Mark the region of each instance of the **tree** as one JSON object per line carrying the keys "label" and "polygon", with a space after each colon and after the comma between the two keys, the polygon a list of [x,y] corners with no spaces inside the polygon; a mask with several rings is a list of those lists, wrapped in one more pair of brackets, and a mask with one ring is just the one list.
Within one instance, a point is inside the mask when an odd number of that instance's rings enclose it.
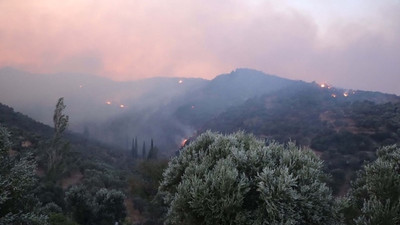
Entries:
{"label": "tree", "polygon": [[147,159],[157,159],[158,152],[158,148],[154,146],[153,139],[151,139],[151,144],[150,149],[148,154]]}
{"label": "tree", "polygon": [[395,145],[380,148],[377,152],[378,158],[373,162],[365,165],[362,170],[358,172],[357,178],[353,184],[345,202],[343,211],[346,216],[346,224],[374,224],[391,225],[400,224],[400,148]]}
{"label": "tree", "polygon": [[64,104],[63,98],[59,98],[54,113],[53,117],[54,127],[54,136],[47,151],[47,176],[51,178],[58,172],[62,166],[62,161],[68,150],[68,142],[62,141],[62,136],[68,125],[69,117],[63,113],[66,106]]}
{"label": "tree", "polygon": [[89,224],[94,220],[94,216],[92,211],[93,207],[93,204],[91,196],[89,192],[86,187],[82,185],[77,185],[79,186],[74,186],[69,189],[66,193],[65,196],[65,200],[67,204],[67,208],[69,212],[70,212],[73,219],[80,224],[84,225]]}
{"label": "tree", "polygon": [[96,224],[101,225],[110,224],[114,224],[114,222],[121,222],[125,218],[126,214],[126,210],[124,203],[125,196],[122,192],[112,189],[110,190],[103,188],[91,193],[85,185],[81,185],[71,187],[67,192],[66,195],[67,208],[76,222],[83,225],[89,225]]}
{"label": "tree", "polygon": [[94,200],[94,213],[96,217],[97,224],[102,225],[113,224],[117,222],[121,223],[126,216],[126,209],[124,203],[125,195],[120,191],[114,190],[110,190],[103,188],[95,193]]}
{"label": "tree", "polygon": [[226,136],[210,132],[206,132],[181,150],[180,154],[171,160],[168,167],[165,171],[159,189],[159,195],[163,198],[168,210],[166,217],[166,224],[332,224],[336,223],[336,206],[330,190],[325,183],[326,176],[322,170],[322,162],[310,149],[299,149],[292,142],[285,146],[272,142],[267,145],[253,136],[240,132]]}
{"label": "tree", "polygon": [[46,224],[46,217],[39,211],[40,207],[40,203],[34,195],[33,191],[37,183],[35,176],[36,165],[32,155],[23,156],[19,155],[13,157],[8,154],[11,147],[11,143],[9,140],[9,134],[7,130],[0,125],[0,224]]}
{"label": "tree", "polygon": [[133,139],[132,140],[132,146],[131,150],[132,156],[134,159],[138,158],[138,154],[137,143],[137,137]]}

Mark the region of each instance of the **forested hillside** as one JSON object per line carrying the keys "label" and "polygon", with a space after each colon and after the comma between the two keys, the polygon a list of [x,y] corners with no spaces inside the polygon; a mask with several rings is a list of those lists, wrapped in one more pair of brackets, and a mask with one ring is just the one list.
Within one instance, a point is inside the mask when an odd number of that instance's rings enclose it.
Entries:
{"label": "forested hillside", "polygon": [[251,99],[239,106],[231,108],[214,119],[205,124],[202,130],[209,129],[226,133],[242,130],[252,133],[267,140],[274,140],[284,143],[290,140],[295,141],[297,145],[310,147],[326,161],[327,171],[333,175],[332,184],[336,193],[345,193],[343,184],[349,181],[355,170],[360,168],[364,161],[370,161],[374,159],[376,149],[382,146],[400,143],[400,97],[392,95],[362,91],[338,89],[331,87],[314,83],[308,84],[304,84],[280,90],[274,93]]}
{"label": "forested hillside", "polygon": [[[72,120],[67,116],[69,107],[67,98],[59,100],[55,110],[50,110],[53,127],[37,122],[5,105],[0,104],[0,123],[3,136],[5,161],[11,166],[2,170],[3,174],[9,174],[14,165],[23,165],[25,176],[32,180],[23,191],[33,196],[36,210],[33,215],[41,221],[52,221],[57,224],[108,224],[111,220],[131,224],[163,224],[166,207],[158,190],[158,186],[163,179],[163,171],[167,166],[169,158],[175,154],[179,157],[198,136],[208,130],[228,134],[238,131],[251,133],[265,144],[281,144],[283,148],[288,141],[292,147],[309,147],[323,162],[321,169],[328,175],[318,182],[326,182],[333,190],[333,196],[344,196],[348,191],[357,171],[366,162],[371,162],[376,159],[376,150],[384,146],[400,143],[400,97],[384,93],[336,88],[324,83],[310,83],[290,80],[247,69],[239,69],[227,74],[221,75],[212,80],[158,79],[143,81],[147,89],[135,104],[117,107],[108,101],[101,103],[100,109],[111,107],[124,111],[102,121],[83,123],[78,134],[68,129]],[[182,88],[167,96],[162,94],[167,88]],[[150,88],[160,88],[165,83],[169,84],[159,92]],[[96,105],[90,112],[95,114],[98,109]],[[151,102],[140,102],[154,98]]]}
{"label": "forested hillside", "polygon": [[[64,114],[65,105],[60,101],[54,114],[55,126],[51,127],[35,121],[5,105],[0,104],[1,149],[2,153],[1,181],[14,180],[12,184],[2,183],[0,188],[5,200],[0,200],[0,224],[31,224],[72,225],[112,224],[116,221],[134,223],[147,220],[148,215],[153,212],[149,209],[150,201],[155,194],[162,171],[166,164],[164,160],[156,160],[157,156],[156,147],[150,146],[143,150],[146,156],[135,157],[129,152],[92,140],[87,137],[66,131],[69,117]],[[7,192],[8,186],[19,188],[19,192]],[[20,168],[18,174],[13,173],[14,168]],[[19,195],[24,195],[27,199],[23,200]],[[21,184],[29,180],[29,183]],[[29,203],[23,202],[29,199]],[[16,200],[21,198],[21,202]]]}

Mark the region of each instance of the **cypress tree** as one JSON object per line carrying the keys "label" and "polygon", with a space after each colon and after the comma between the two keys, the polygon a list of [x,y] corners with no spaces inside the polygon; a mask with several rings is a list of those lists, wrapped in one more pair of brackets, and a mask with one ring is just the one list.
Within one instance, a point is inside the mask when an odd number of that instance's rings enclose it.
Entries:
{"label": "cypress tree", "polygon": [[135,160],[136,159],[138,155],[138,152],[136,146],[135,139],[132,139],[132,146],[131,150],[132,156]]}
{"label": "cypress tree", "polygon": [[150,159],[157,159],[158,149],[158,148],[154,146],[153,139],[151,139],[151,147],[149,151],[148,156],[147,158]]}
{"label": "cypress tree", "polygon": [[134,148],[135,146],[137,157],[138,155],[138,144],[137,135],[135,138]]}

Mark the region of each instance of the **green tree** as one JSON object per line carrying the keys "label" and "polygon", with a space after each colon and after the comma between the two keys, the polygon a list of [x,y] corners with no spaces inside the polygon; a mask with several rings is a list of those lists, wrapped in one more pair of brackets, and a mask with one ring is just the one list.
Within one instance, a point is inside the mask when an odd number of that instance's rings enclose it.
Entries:
{"label": "green tree", "polygon": [[120,191],[115,190],[111,189],[111,190],[104,188],[100,189],[95,192],[90,192],[86,186],[82,185],[78,185],[70,188],[66,193],[66,197],[67,209],[70,213],[73,219],[80,224],[85,225],[90,225],[94,224],[99,225],[113,224],[116,222],[121,222],[126,216],[126,209],[124,203],[125,195]]}
{"label": "green tree", "polygon": [[39,211],[40,207],[40,203],[34,195],[33,189],[34,189],[37,183],[35,176],[36,165],[31,155],[22,156],[20,155],[13,157],[9,155],[11,143],[9,140],[9,133],[4,127],[0,126],[0,225],[13,224],[46,224],[46,216]]}
{"label": "green tree", "polygon": [[89,224],[94,220],[94,216],[92,211],[93,207],[93,204],[91,196],[89,192],[86,187],[82,185],[77,185],[79,186],[73,186],[66,192],[65,197],[66,195],[65,200],[67,204],[67,208],[69,212],[70,212],[73,219],[80,224],[85,225]]}
{"label": "green tree", "polygon": [[48,148],[46,153],[47,159],[47,175],[51,180],[58,174],[63,166],[63,160],[68,151],[69,147],[68,143],[61,138],[68,125],[69,117],[63,113],[65,108],[64,99],[60,98],[57,102],[53,117],[54,127],[54,136]]}
{"label": "green tree", "polygon": [[400,224],[400,148],[395,145],[380,148],[377,152],[378,158],[373,162],[365,165],[363,170],[359,171],[357,178],[353,184],[351,189],[344,204],[344,212],[346,216],[346,224],[371,224],[391,225]]}
{"label": "green tree", "polygon": [[158,148],[154,146],[153,139],[151,139],[151,144],[150,149],[148,154],[147,159],[157,159],[158,152]]}
{"label": "green tree", "polygon": [[110,190],[102,188],[95,194],[94,199],[94,208],[93,208],[97,223],[95,224],[104,225],[113,224],[117,222],[121,223],[126,216],[126,209],[124,203],[125,195],[120,191],[114,190]]}
{"label": "green tree", "polygon": [[138,158],[138,154],[137,141],[137,137],[136,137],[132,139],[132,144],[131,153],[133,158],[136,159]]}
{"label": "green tree", "polygon": [[172,159],[163,175],[163,179],[159,188],[159,195],[162,196],[168,208],[166,223],[171,224],[336,224],[336,206],[330,190],[325,183],[326,176],[322,170],[322,161],[309,149],[298,149],[292,142],[285,146],[273,142],[267,145],[253,136],[240,132],[226,136],[210,132],[206,132],[181,150],[180,155]]}

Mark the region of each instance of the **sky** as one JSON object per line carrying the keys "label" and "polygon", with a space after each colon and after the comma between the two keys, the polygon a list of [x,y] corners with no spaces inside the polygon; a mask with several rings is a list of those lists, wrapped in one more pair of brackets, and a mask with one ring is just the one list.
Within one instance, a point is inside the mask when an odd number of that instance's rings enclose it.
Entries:
{"label": "sky", "polygon": [[229,72],[237,68],[250,68],[292,79],[309,81],[326,82],[339,87],[381,91],[400,95],[400,0],[269,0],[114,0],[66,0],[62,1],[46,0],[0,0],[0,67],[12,67],[34,73],[64,73],[68,72],[98,75],[120,81],[131,80],[162,76],[177,77],[199,77],[211,79],[217,75]]}

